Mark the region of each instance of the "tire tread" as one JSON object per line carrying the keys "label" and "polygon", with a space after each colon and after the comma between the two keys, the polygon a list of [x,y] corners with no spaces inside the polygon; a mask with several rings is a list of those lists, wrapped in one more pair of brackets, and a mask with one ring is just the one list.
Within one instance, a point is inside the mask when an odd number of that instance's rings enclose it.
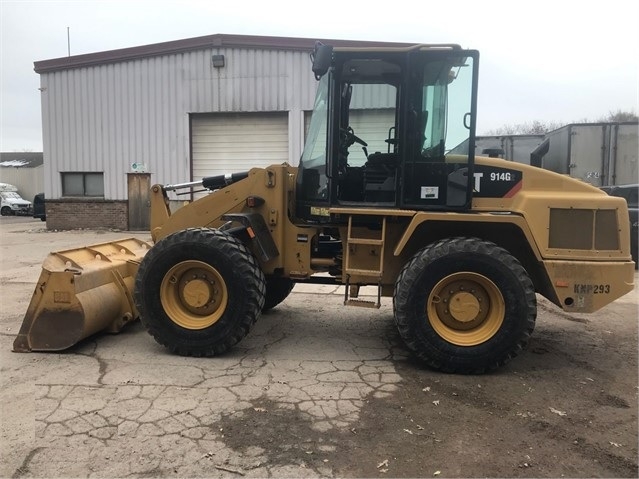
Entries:
{"label": "tire tread", "polygon": [[[421,249],[403,267],[396,282],[393,298],[394,319],[400,335],[410,350],[414,352],[421,361],[431,368],[450,373],[481,374],[497,369],[508,363],[526,348],[534,329],[536,317],[536,298],[533,283],[520,262],[505,249],[493,243],[472,237],[454,237],[440,240]],[[491,257],[512,271],[523,288],[525,299],[525,324],[517,341],[513,343],[505,354],[488,362],[484,362],[471,366],[464,362],[451,361],[444,363],[430,355],[423,347],[418,338],[414,333],[413,318],[406,312],[412,291],[409,285],[416,284],[424,268],[433,261],[455,253],[468,253]]]}
{"label": "tire tread", "polygon": [[[149,334],[160,344],[168,348],[171,352],[182,356],[209,357],[223,354],[245,337],[260,316],[264,302],[266,284],[264,275],[255,257],[239,239],[215,229],[205,228],[189,228],[173,234],[160,241],[148,252],[139,268],[136,278],[134,299],[143,325]],[[169,333],[160,320],[150,313],[147,303],[146,281],[153,268],[156,259],[168,250],[186,244],[206,244],[213,245],[232,261],[235,269],[245,285],[246,294],[243,298],[245,314],[240,316],[238,321],[232,324],[227,334],[219,340],[205,346],[191,344],[187,341],[179,341]]]}

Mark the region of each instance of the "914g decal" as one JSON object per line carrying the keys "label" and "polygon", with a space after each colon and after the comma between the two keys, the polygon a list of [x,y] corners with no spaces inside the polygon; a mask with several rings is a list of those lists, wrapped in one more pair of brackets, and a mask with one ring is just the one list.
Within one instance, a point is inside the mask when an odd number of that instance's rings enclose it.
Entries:
{"label": "914g decal", "polygon": [[476,165],[474,175],[473,196],[480,198],[495,198],[512,197],[521,188],[522,176],[522,172],[516,170],[479,165]]}

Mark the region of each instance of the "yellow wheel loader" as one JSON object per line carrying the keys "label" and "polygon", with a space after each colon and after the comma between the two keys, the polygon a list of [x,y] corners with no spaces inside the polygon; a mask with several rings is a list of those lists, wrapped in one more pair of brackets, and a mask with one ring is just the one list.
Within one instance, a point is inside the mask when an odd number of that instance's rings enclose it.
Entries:
{"label": "yellow wheel loader", "polygon": [[[14,348],[18,351],[61,350],[100,330],[115,332],[138,316],[151,335],[173,353],[190,356],[214,356],[228,350],[245,337],[262,312],[285,300],[296,282],[345,285],[344,304],[379,308],[381,296],[392,297],[395,323],[408,348],[429,367],[448,372],[481,373],[504,365],[527,345],[536,320],[536,292],[568,312],[592,313],[634,288],[626,203],[580,181],[534,167],[493,158],[474,158],[479,52],[452,45],[416,45],[410,48],[348,49],[318,44],[311,55],[313,72],[320,83],[299,167],[282,164],[189,183],[151,187],[151,248],[132,240],[56,253],[47,260]],[[200,186],[211,192],[171,213],[168,192],[189,192]],[[377,300],[368,302],[357,297],[363,285],[377,286]]]}

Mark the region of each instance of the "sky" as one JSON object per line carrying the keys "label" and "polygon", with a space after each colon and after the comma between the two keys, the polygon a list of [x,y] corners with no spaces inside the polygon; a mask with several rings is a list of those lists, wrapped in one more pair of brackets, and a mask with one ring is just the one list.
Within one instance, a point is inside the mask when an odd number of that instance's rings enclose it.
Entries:
{"label": "sky", "polygon": [[33,62],[68,56],[67,32],[69,28],[71,56],[220,33],[421,43],[456,43],[481,52],[478,103],[478,135],[504,126],[539,121],[556,124],[597,120],[617,110],[639,113],[639,0],[595,2],[556,0],[517,1],[395,0],[390,2],[317,0],[313,1],[255,0],[236,0],[180,1],[154,0],[14,1],[0,0],[0,151],[42,151],[41,116],[39,77],[33,70]]}

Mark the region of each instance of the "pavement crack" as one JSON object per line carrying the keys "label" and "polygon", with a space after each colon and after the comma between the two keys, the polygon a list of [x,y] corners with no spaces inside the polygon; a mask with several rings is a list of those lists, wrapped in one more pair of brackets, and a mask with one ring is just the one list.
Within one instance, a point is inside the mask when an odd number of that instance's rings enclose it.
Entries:
{"label": "pavement crack", "polygon": [[27,455],[20,466],[15,470],[11,477],[14,479],[22,477],[30,473],[29,469],[29,465],[32,460],[37,453],[46,448],[43,447],[37,447],[31,450]]}
{"label": "pavement crack", "polygon": [[99,356],[97,352],[97,342],[92,342],[93,346],[93,351],[86,353],[75,353],[78,355],[88,357],[96,360],[98,364],[99,369],[98,374],[97,384],[101,385],[105,385],[103,381],[105,376],[107,372],[108,365],[106,361]]}
{"label": "pavement crack", "polygon": [[265,354],[270,348],[284,341],[290,337],[285,331],[280,331],[281,325],[276,323],[267,330],[265,334],[261,335],[264,339],[269,338],[273,338],[272,340],[264,342],[261,347],[261,354]]}

